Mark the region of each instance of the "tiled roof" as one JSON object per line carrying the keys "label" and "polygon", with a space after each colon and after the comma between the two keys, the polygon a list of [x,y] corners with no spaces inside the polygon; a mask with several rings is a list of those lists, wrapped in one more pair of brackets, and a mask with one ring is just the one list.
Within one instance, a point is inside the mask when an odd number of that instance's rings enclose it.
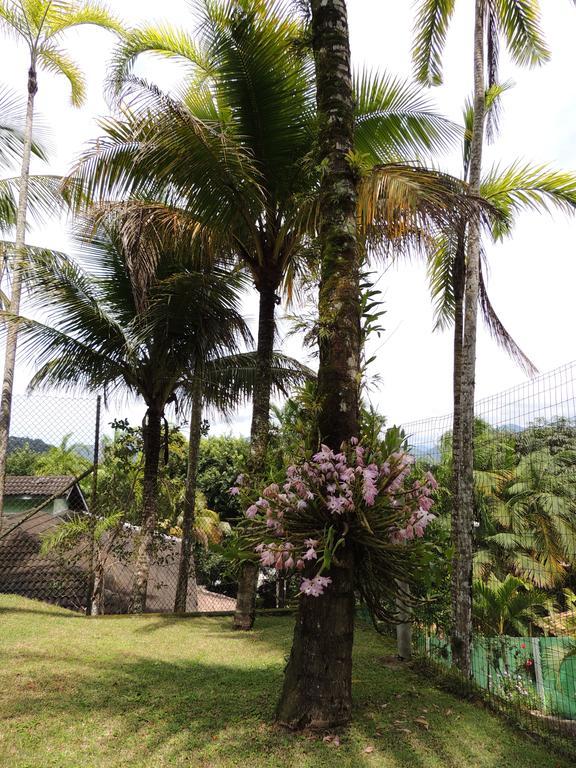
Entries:
{"label": "tiled roof", "polygon": [[47,497],[60,494],[64,494],[70,487],[74,480],[74,476],[6,476],[5,489],[5,496],[16,496],[25,495]]}

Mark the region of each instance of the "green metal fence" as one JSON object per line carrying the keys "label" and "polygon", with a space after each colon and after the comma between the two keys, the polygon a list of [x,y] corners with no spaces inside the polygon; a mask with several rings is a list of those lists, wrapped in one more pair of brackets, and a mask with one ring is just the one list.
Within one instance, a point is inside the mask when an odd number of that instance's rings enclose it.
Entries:
{"label": "green metal fence", "polygon": [[[473,681],[492,695],[528,710],[569,720],[576,720],[576,637],[512,637],[503,635],[492,637],[476,636],[473,641],[472,660],[472,671]],[[416,638],[416,646],[419,654],[449,668],[451,664],[451,650],[448,640],[434,635],[419,634]]]}

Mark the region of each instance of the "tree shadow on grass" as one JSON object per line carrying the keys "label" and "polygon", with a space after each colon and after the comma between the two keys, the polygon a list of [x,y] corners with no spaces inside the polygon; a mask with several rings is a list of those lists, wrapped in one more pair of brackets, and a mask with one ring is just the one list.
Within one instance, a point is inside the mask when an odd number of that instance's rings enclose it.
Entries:
{"label": "tree shadow on grass", "polygon": [[68,619],[72,619],[81,620],[87,618],[82,614],[74,612],[49,603],[45,610],[35,606],[42,604],[34,602],[34,607],[29,608],[6,606],[0,606],[0,616],[9,614],[38,615],[49,618]]}
{"label": "tree shadow on grass", "polygon": [[[30,753],[36,755],[38,766],[43,764],[44,749],[58,755],[57,733],[67,748],[58,768],[172,765],[214,768],[242,765],[252,768],[263,766],[297,765],[302,768],[366,768],[374,766],[389,768],[454,768],[516,765],[519,743],[503,746],[502,736],[491,763],[489,743],[484,745],[489,761],[475,762],[475,746],[463,744],[464,734],[474,728],[478,719],[488,716],[470,705],[462,705],[456,722],[428,713],[431,730],[419,731],[412,720],[428,702],[429,692],[412,688],[418,678],[409,676],[399,681],[399,672],[360,665],[356,687],[356,708],[353,727],[342,735],[339,748],[315,735],[292,734],[273,726],[274,705],[281,686],[282,664],[259,665],[234,662],[233,651],[227,663],[209,663],[203,660],[164,660],[126,654],[103,659],[85,658],[75,649],[70,655],[27,653],[25,663],[36,685],[33,691],[16,686],[4,708],[5,723],[19,723],[33,712],[34,729],[27,735]],[[454,700],[438,691],[439,711]],[[538,765],[528,757],[521,763],[526,768]],[[20,725],[12,736],[18,737],[23,731]]]}

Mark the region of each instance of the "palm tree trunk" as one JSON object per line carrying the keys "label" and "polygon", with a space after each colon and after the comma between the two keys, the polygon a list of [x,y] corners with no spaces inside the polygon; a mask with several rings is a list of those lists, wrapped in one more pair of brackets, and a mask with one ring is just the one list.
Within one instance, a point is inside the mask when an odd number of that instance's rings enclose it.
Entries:
{"label": "palm tree trunk", "polygon": [[[192,550],[194,541],[195,504],[197,480],[198,459],[202,428],[202,389],[200,376],[196,375],[194,379],[192,397],[192,406],[190,426],[187,475],[183,517],[181,551],[179,565],[178,581],[174,609],[175,613],[181,613],[198,610],[198,604],[194,560]],[[192,589],[190,605],[187,604],[191,583]]]}
{"label": "palm tree trunk", "polygon": [[161,447],[161,429],[162,419],[160,409],[149,407],[147,413],[147,419],[143,427],[144,465],[143,492],[143,511],[141,533],[138,543],[130,609],[131,613],[143,613],[146,608],[146,600],[153,536],[157,521],[158,479],[159,462]]}
{"label": "palm tree trunk", "polygon": [[90,615],[95,616],[102,615],[104,612],[104,563],[99,554],[97,554],[93,577],[93,586],[90,607]]}
{"label": "palm tree trunk", "polygon": [[[32,62],[28,74],[28,94],[19,193],[16,227],[15,250],[12,279],[12,289],[10,299],[10,310],[12,314],[19,314],[22,284],[22,268],[25,258],[25,242],[31,155],[34,113],[34,102],[37,91],[37,80],[35,67]],[[13,389],[18,335],[18,324],[10,323],[7,328],[4,369],[0,405],[0,530],[2,526],[6,465],[11,417]]]}
{"label": "palm tree trunk", "polygon": [[[256,356],[257,375],[253,395],[253,405],[251,429],[250,482],[255,484],[265,465],[269,436],[269,417],[272,380],[271,371],[273,356],[275,329],[275,316],[277,281],[268,279],[263,281],[258,287],[260,293],[258,334]],[[255,617],[256,594],[259,568],[254,562],[246,561],[241,565],[236,606],[233,624],[234,629],[247,631],[252,628]]]}
{"label": "palm tree trunk", "polygon": [[354,592],[352,556],[349,549],[340,559],[341,567],[333,567],[330,572],[332,583],[323,596],[317,598],[301,596],[290,658],[285,672],[284,685],[276,715],[280,723],[294,729],[306,728],[326,729],[344,725],[350,720],[352,703],[351,690],[352,651],[354,626]]}
{"label": "palm tree trunk", "polygon": [[[318,390],[320,409],[319,426],[323,441],[335,450],[359,432],[360,339],[360,298],[358,253],[356,231],[357,178],[349,160],[354,144],[354,122],[347,12],[345,0],[312,0],[312,30],[316,72],[319,127],[319,162],[324,169],[320,192],[320,237],[322,259],[319,295],[320,351]],[[338,560],[330,570],[331,584],[321,597],[301,597],[291,653],[286,670],[283,689],[277,712],[278,722],[293,728],[329,728],[347,723],[351,716],[351,690],[354,617],[354,559],[351,547],[345,544],[339,551]]]}
{"label": "palm tree trunk", "polygon": [[[455,463],[459,468],[459,479],[453,512],[453,527],[454,555],[452,567],[453,625],[451,642],[454,663],[467,678],[471,673],[472,608],[472,579],[474,500],[474,411],[477,322],[481,241],[480,214],[472,214],[468,223],[467,255],[464,302],[464,325],[462,339],[461,381],[459,390],[461,414],[460,418],[461,454]],[[484,46],[485,24],[485,0],[476,0],[474,43],[474,121],[470,152],[469,186],[471,192],[478,194],[480,189],[484,128],[485,102],[485,57]]]}

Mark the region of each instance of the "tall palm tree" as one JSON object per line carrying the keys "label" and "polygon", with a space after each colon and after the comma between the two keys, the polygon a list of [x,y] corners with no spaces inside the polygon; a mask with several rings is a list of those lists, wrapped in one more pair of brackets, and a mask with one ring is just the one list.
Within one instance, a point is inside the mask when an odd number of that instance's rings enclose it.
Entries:
{"label": "tall palm tree", "polygon": [[[182,517],[182,539],[177,589],[175,600],[175,612],[187,611],[188,577],[192,570],[192,547],[197,538],[195,531],[195,508],[197,493],[197,473],[202,427],[202,414],[205,409],[214,410],[227,415],[252,396],[255,388],[258,374],[257,357],[252,351],[236,354],[217,355],[211,354],[197,365],[191,375],[188,387],[188,395],[190,402],[190,424],[186,486]],[[313,377],[312,371],[291,358],[275,353],[272,359],[271,372],[271,388],[285,394],[288,387]]]}
{"label": "tall palm tree", "polygon": [[[311,0],[312,34],[315,59],[319,131],[318,142],[318,160],[323,166],[320,190],[320,220],[321,274],[319,292],[320,351],[318,385],[320,407],[319,426],[325,443],[337,451],[341,444],[359,435],[359,395],[361,342],[360,319],[360,252],[357,229],[357,175],[351,161],[354,144],[354,107],[346,4],[344,0]],[[346,543],[339,549],[338,564],[330,568],[331,588],[320,598],[302,596],[293,641],[277,715],[280,722],[293,727],[331,727],[347,723],[351,716],[352,651],[354,616],[354,566],[351,546]]]}
{"label": "tall palm tree", "polygon": [[[455,298],[463,303],[462,327],[456,326],[454,370],[454,437],[453,441],[454,499],[453,531],[455,550],[452,573],[453,611],[452,652],[454,661],[464,675],[471,675],[471,613],[472,535],[474,492],[473,461],[474,402],[477,314],[480,290],[481,223],[478,214],[473,214],[466,223],[466,250],[464,292]],[[472,193],[480,194],[483,149],[486,125],[485,97],[487,89],[497,83],[499,41],[503,38],[513,60],[520,65],[536,66],[550,58],[541,36],[538,0],[475,0],[473,58],[474,89],[473,98],[473,123],[468,162],[468,182]],[[450,22],[455,6],[455,0],[420,0],[416,24],[416,37],[413,52],[417,79],[428,84],[440,84],[442,77],[441,58]]]}
{"label": "tall palm tree", "polygon": [[[21,99],[9,89],[0,84],[0,235],[8,239],[17,221],[19,178],[12,177],[11,172],[16,164],[20,162],[25,141],[25,135],[23,130],[24,118]],[[53,212],[60,198],[57,190],[61,180],[57,177],[33,175],[29,178],[28,199],[30,212],[37,221],[44,216]],[[30,152],[43,161],[48,157],[42,140],[36,133],[31,143]],[[13,242],[0,240],[0,252],[3,256],[0,274],[0,284],[4,276],[5,264],[8,259],[8,255],[13,248]],[[2,302],[6,305],[6,297],[2,296]]]}
{"label": "tall palm tree", "polygon": [[[259,375],[254,393],[251,432],[251,472],[255,484],[264,459],[269,433],[270,366],[275,330],[275,312],[282,286],[297,278],[316,234],[321,170],[315,160],[317,121],[313,71],[304,24],[284,2],[202,0],[195,5],[199,22],[197,38],[165,25],[137,30],[120,44],[110,78],[112,88],[124,97],[124,117],[103,122],[106,133],[86,153],[75,170],[76,200],[124,195],[128,191],[157,197],[156,190],[170,184],[172,198],[154,211],[158,227],[172,221],[171,204],[186,208],[190,217],[189,236],[210,241],[212,249],[234,254],[249,271],[260,297],[257,348]],[[384,251],[392,235],[417,239],[418,224],[440,209],[447,215],[463,186],[424,168],[406,166],[404,159],[426,155],[444,146],[455,136],[454,126],[436,116],[418,88],[389,76],[362,72],[354,78],[358,197],[360,225],[367,241]],[[191,75],[175,97],[131,76],[134,61],[145,51],[177,59],[186,65]],[[239,599],[235,626],[248,629],[253,623],[252,600]],[[256,567],[246,564],[245,590],[254,594]]]}
{"label": "tall palm tree", "polygon": [[107,394],[121,388],[140,396],[147,408],[143,424],[144,471],[141,533],[136,553],[132,606],[134,612],[144,612],[153,537],[157,521],[158,469],[163,444],[162,427],[165,411],[185,385],[187,375],[198,359],[204,359],[207,349],[232,350],[243,340],[251,337],[237,309],[242,278],[217,268],[200,272],[182,266],[181,255],[174,241],[157,243],[143,237],[134,241],[113,217],[101,223],[97,235],[84,245],[93,266],[89,273],[67,257],[49,255],[36,259],[29,270],[31,285],[43,296],[44,308],[50,313],[52,325],[12,315],[12,322],[18,322],[27,354],[39,367],[30,385],[79,387]]}
{"label": "tall palm tree", "polygon": [[[66,31],[79,25],[90,24],[106,29],[120,31],[119,24],[100,3],[59,0],[0,0],[0,27],[27,47],[29,55],[29,65],[27,77],[27,103],[19,184],[12,286],[10,300],[11,310],[16,316],[20,311],[22,283],[22,266],[26,258],[25,247],[26,222],[30,189],[30,167],[34,118],[34,103],[38,88],[38,69],[65,76],[71,87],[72,105],[79,106],[83,103],[85,95],[84,79],[80,69],[61,46],[61,39]],[[13,384],[17,347],[18,325],[11,324],[7,335],[0,412],[0,520],[2,513],[5,470],[10,425]]]}
{"label": "tall palm tree", "polygon": [[[11,178],[4,178],[5,173],[21,158],[24,136],[22,128],[23,118],[20,99],[10,89],[0,85],[0,167],[3,176],[0,180],[0,233],[4,234],[15,225],[17,213],[17,199],[16,180]],[[32,142],[30,151],[42,159],[46,158],[44,150],[38,143]]]}
{"label": "tall palm tree", "polygon": [[[483,174],[480,185],[480,195],[492,208],[494,216],[486,234],[492,243],[502,242],[512,234],[519,214],[525,211],[545,213],[555,209],[567,214],[573,214],[576,209],[576,174],[543,165],[517,160],[503,167],[496,164]],[[431,293],[435,306],[435,331],[454,325],[456,354],[463,321],[463,301],[465,268],[466,222],[461,220],[456,228],[441,234],[429,263],[429,276]],[[497,343],[530,375],[535,374],[535,368],[508,332],[495,312],[487,292],[485,265],[481,259],[479,275],[479,307],[484,322]],[[473,125],[473,108],[469,102],[464,109],[463,179],[468,179],[470,150]],[[487,118],[497,114],[502,93],[509,88],[509,84],[496,84],[486,91],[486,110]]]}

